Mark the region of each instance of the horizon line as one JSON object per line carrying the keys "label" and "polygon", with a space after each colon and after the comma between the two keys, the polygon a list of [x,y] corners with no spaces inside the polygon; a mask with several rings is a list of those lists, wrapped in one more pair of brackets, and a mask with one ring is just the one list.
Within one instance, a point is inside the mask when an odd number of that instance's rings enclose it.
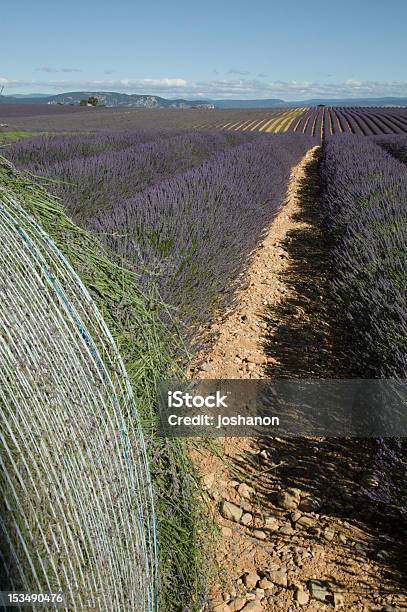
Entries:
{"label": "horizon line", "polygon": [[24,96],[29,97],[35,95],[35,96],[54,97],[60,95],[64,95],[72,93],[85,93],[118,94],[130,96],[133,95],[156,97],[168,100],[189,100],[205,102],[211,102],[215,100],[224,101],[246,101],[277,100],[285,102],[289,102],[315,100],[342,100],[397,99],[407,99],[407,95],[371,95],[351,96],[347,95],[339,96],[329,96],[323,95],[300,99],[296,98],[290,99],[291,98],[267,97],[218,97],[214,98],[201,96],[198,97],[193,95],[184,97],[182,96],[170,96],[166,97],[162,95],[150,93],[141,93],[115,90],[83,89],[71,89],[73,90],[51,93],[43,93],[39,91],[31,92],[0,93],[1,97],[19,97]]}

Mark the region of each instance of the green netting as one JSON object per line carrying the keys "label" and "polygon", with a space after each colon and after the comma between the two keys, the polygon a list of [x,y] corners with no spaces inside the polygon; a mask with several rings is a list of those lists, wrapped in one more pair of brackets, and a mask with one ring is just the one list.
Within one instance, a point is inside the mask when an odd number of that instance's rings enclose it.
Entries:
{"label": "green netting", "polygon": [[69,593],[65,606],[72,611],[92,607],[102,610],[153,610],[156,606],[156,572],[157,564],[154,509],[150,475],[139,417],[127,376],[115,344],[93,300],[67,261],[51,240],[25,211],[14,195],[0,186],[0,399],[1,421],[0,484],[2,491],[0,562],[3,584],[14,590]]}

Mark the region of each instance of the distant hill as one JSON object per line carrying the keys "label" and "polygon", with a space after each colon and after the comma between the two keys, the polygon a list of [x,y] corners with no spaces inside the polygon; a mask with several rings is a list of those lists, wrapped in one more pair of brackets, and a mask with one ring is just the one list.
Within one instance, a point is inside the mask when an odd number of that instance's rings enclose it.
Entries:
{"label": "distant hill", "polygon": [[70,92],[44,97],[36,94],[32,97],[0,96],[0,103],[15,104],[51,104],[78,105],[82,99],[87,99],[91,96],[97,97],[100,105],[111,107],[160,108],[212,108],[214,103],[203,101],[190,101],[182,99],[169,100],[156,95],[148,95],[128,94],[113,92],[93,92],[82,91],[78,92]]}
{"label": "distant hill", "polygon": [[235,100],[231,99],[202,101],[200,100],[168,99],[153,95],[128,94],[115,92],[91,92],[81,91],[50,95],[37,93],[26,96],[19,94],[15,96],[0,96],[0,103],[15,104],[51,104],[78,105],[81,100],[94,96],[98,99],[100,104],[109,107],[153,108],[223,108],[227,109],[238,108],[264,108],[287,107],[316,106],[322,104],[330,106],[407,106],[407,98],[388,97],[376,98],[344,99],[323,99],[319,98],[299,101],[285,101],[281,99],[269,99]]}
{"label": "distant hill", "polygon": [[210,100],[218,108],[262,108],[285,107],[296,107],[324,105],[333,106],[407,106],[407,98],[385,97],[387,98],[381,98],[339,99],[313,99],[298,101],[285,101],[281,99],[265,99],[243,100]]}
{"label": "distant hill", "polygon": [[33,93],[28,95],[26,94],[15,94],[11,97],[15,98],[24,99],[49,98],[53,96],[50,94],[37,93]]}

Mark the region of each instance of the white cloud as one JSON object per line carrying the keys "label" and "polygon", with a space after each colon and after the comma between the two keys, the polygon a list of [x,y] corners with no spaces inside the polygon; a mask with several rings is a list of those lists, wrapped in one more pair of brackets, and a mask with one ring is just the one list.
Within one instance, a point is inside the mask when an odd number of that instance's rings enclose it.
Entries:
{"label": "white cloud", "polygon": [[[186,80],[178,78],[165,78],[161,79],[143,79],[142,82],[144,86],[149,85],[156,87],[156,86],[161,87],[159,86],[168,87],[185,87],[189,84]],[[134,81],[129,80],[130,84]]]}
{"label": "white cloud", "polygon": [[[336,82],[302,81],[293,80],[289,81],[278,80],[274,81],[268,81],[259,78],[247,79],[219,79],[204,81],[188,81],[182,78],[111,79],[95,80],[39,80],[25,81],[0,77],[0,84],[6,86],[8,92],[22,90],[29,92],[43,88],[47,91],[53,90],[58,92],[75,90],[96,91],[120,91],[129,93],[152,94],[168,96],[219,98],[282,98],[288,100],[300,100],[310,98],[336,98],[402,96],[407,97],[407,81],[374,81],[350,79]],[[79,69],[65,69],[65,71],[71,71]]]}

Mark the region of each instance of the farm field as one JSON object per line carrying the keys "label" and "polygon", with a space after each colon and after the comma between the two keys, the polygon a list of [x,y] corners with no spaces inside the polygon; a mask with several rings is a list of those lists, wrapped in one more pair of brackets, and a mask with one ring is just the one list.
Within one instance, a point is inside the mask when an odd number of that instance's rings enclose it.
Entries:
{"label": "farm field", "polygon": [[[241,123],[245,121],[261,121],[272,118],[285,111],[289,112],[293,109],[159,109],[129,108],[84,108],[80,111],[67,112],[63,106],[44,105],[35,115],[35,108],[26,109],[26,105],[4,105],[0,106],[0,122],[8,124],[16,129],[86,131],[84,130],[97,131],[109,129],[143,129],[148,128],[171,129],[181,128],[186,129],[205,124],[212,125],[234,123]],[[65,107],[75,109],[79,107]]]}
{"label": "farm field", "polygon": [[52,117],[56,115],[59,117],[62,115],[70,115],[78,113],[83,114],[89,113],[94,110],[86,107],[65,105],[19,104],[8,104],[2,103],[0,106],[0,119],[7,118],[6,119],[42,116]]}
{"label": "farm field", "polygon": [[107,128],[116,130],[137,129],[182,129],[243,131],[278,132],[288,132],[303,133],[319,139],[336,134],[352,134],[369,136],[385,134],[407,134],[407,109],[394,107],[333,107],[254,109],[180,109],[106,108],[88,108],[45,105],[2,105],[0,107],[0,122],[8,124],[10,130],[60,131],[87,132],[105,131]]}
{"label": "farm field", "polygon": [[327,136],[338,134],[356,134],[369,136],[385,134],[407,134],[407,109],[400,108],[348,107],[320,107],[318,108],[303,108],[287,109],[276,111],[269,115],[264,110],[264,117],[252,120],[243,118],[227,122],[209,122],[196,125],[200,129],[208,129],[212,128],[239,131],[291,132],[306,134],[321,139]]}
{"label": "farm field", "polygon": [[105,2],[73,0],[58,2],[3,2],[1,7],[0,68],[0,610],[82,612],[407,612],[407,2],[250,2]]}
{"label": "farm field", "polygon": [[[68,111],[3,108],[0,104],[0,122],[6,123],[0,157],[0,220],[7,239],[2,246],[2,283],[12,294],[2,332],[0,380],[10,395],[15,387],[49,406],[59,401],[51,392],[58,386],[58,368],[51,368],[54,354],[66,392],[60,421],[37,421],[33,437],[23,436],[10,411],[10,430],[4,430],[12,481],[7,490],[12,519],[7,526],[25,581],[57,588],[77,576],[81,587],[106,585],[104,610],[110,595],[117,609],[226,612],[239,609],[290,612],[301,605],[310,612],[319,592],[327,610],[401,610],[407,607],[406,581],[407,451],[404,437],[348,438],[231,438],[214,448],[208,443],[159,438],[156,434],[156,386],[162,379],[407,379],[407,108],[344,107],[211,110],[84,109]],[[66,499],[72,521],[60,522],[51,499],[41,489],[42,523],[36,518],[35,503],[16,504],[15,490],[23,497],[23,473],[35,483],[38,473],[48,472],[48,452],[35,441],[42,426],[52,442],[52,427],[71,436],[63,437],[48,477],[57,499]],[[83,473],[91,514],[77,500],[72,482]],[[140,479],[129,479],[127,439],[131,441]],[[32,471],[21,458],[20,446],[39,459]],[[133,493],[143,511],[130,513]],[[92,420],[80,405],[91,398]],[[98,392],[105,420],[98,421]],[[138,416],[126,435],[126,419]],[[89,463],[101,448],[100,463]],[[104,516],[113,516],[111,533]],[[44,373],[46,384],[40,381],[35,369]],[[71,361],[62,359],[68,346]],[[107,552],[110,568],[101,562]],[[18,282],[9,281],[14,268]],[[83,365],[76,370],[75,354]]]}
{"label": "farm field", "polygon": [[290,130],[307,134],[321,138],[336,134],[355,134],[368,136],[384,134],[402,134],[407,132],[407,109],[403,108],[347,107],[323,107],[325,108],[310,109],[301,116],[300,120],[291,124]]}
{"label": "farm field", "polygon": [[269,111],[266,109],[263,110],[261,115],[256,117],[244,118],[240,115],[236,121],[236,117],[229,117],[226,123],[222,120],[210,121],[192,126],[197,129],[219,129],[239,131],[283,132],[288,131],[291,125],[297,117],[301,116],[306,109],[304,108],[296,108],[292,109],[277,109]]}

